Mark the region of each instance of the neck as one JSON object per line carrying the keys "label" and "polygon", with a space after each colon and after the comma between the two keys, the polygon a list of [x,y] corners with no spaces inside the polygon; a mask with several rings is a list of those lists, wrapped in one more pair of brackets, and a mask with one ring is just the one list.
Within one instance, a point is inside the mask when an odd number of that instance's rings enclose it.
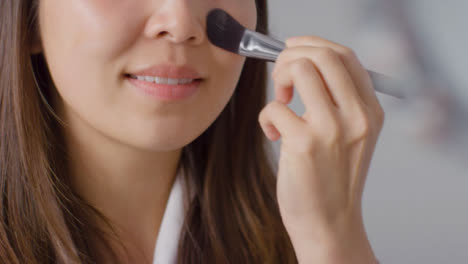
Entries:
{"label": "neck", "polygon": [[167,152],[149,152],[136,149],[100,135],[97,131],[93,131],[89,128],[80,128],[76,126],[65,132],[70,162],[70,169],[72,186],[78,194],[102,213],[116,226],[119,234],[124,240],[135,247],[143,248],[145,256],[152,256],[156,238],[168,198],[177,173],[181,153],[181,149]]}

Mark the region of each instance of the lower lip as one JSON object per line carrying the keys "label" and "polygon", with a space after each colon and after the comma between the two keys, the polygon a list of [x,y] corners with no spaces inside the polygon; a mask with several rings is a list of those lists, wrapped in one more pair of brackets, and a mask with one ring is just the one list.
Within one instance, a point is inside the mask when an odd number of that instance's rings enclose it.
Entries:
{"label": "lower lip", "polygon": [[132,78],[127,76],[127,80],[146,95],[157,99],[163,101],[177,101],[189,98],[197,91],[202,80],[196,80],[191,83],[185,84],[172,85],[164,84],[158,84],[153,82],[149,82]]}

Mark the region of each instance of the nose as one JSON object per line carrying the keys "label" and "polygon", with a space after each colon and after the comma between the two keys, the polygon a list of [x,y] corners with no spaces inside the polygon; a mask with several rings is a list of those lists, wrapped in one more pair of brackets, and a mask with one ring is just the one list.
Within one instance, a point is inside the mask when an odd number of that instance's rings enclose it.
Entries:
{"label": "nose", "polygon": [[197,7],[196,1],[188,0],[166,0],[163,4],[158,6],[149,18],[145,28],[145,33],[146,37],[154,39],[157,38],[165,38],[174,43],[174,44],[178,44],[187,42],[191,44],[198,44],[203,42],[206,34],[204,28],[204,21],[205,19]]}

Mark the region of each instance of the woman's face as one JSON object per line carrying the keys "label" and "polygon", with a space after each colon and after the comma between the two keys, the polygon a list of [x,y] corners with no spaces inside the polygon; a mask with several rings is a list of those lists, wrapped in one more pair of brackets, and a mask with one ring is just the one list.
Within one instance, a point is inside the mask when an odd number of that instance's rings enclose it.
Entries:
{"label": "woman's face", "polygon": [[[51,75],[60,97],[60,113],[71,128],[79,128],[80,133],[96,133],[130,146],[153,151],[166,151],[178,149],[188,144],[205,131],[219,115],[228,102],[234,91],[246,58],[222,50],[212,45],[206,35],[206,15],[213,8],[223,8],[248,28],[255,29],[257,22],[255,0],[76,0],[72,1],[54,0],[39,0],[39,18],[42,47]],[[160,100],[145,93],[131,82],[127,75],[160,64],[189,65],[197,71],[203,79],[197,91],[191,96],[182,100],[170,101]]]}

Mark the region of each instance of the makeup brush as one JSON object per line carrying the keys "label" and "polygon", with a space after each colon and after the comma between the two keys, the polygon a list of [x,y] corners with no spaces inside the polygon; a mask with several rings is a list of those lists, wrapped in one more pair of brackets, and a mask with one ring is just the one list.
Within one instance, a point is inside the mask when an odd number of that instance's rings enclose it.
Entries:
{"label": "makeup brush", "polygon": [[[218,47],[245,57],[260,59],[272,62],[275,62],[279,54],[286,46],[284,42],[263,34],[247,29],[226,12],[220,8],[215,8],[208,13],[207,18],[207,35],[212,44]],[[376,91],[402,99],[404,95],[401,91],[402,83],[391,77],[373,71],[367,70],[373,82]]]}

